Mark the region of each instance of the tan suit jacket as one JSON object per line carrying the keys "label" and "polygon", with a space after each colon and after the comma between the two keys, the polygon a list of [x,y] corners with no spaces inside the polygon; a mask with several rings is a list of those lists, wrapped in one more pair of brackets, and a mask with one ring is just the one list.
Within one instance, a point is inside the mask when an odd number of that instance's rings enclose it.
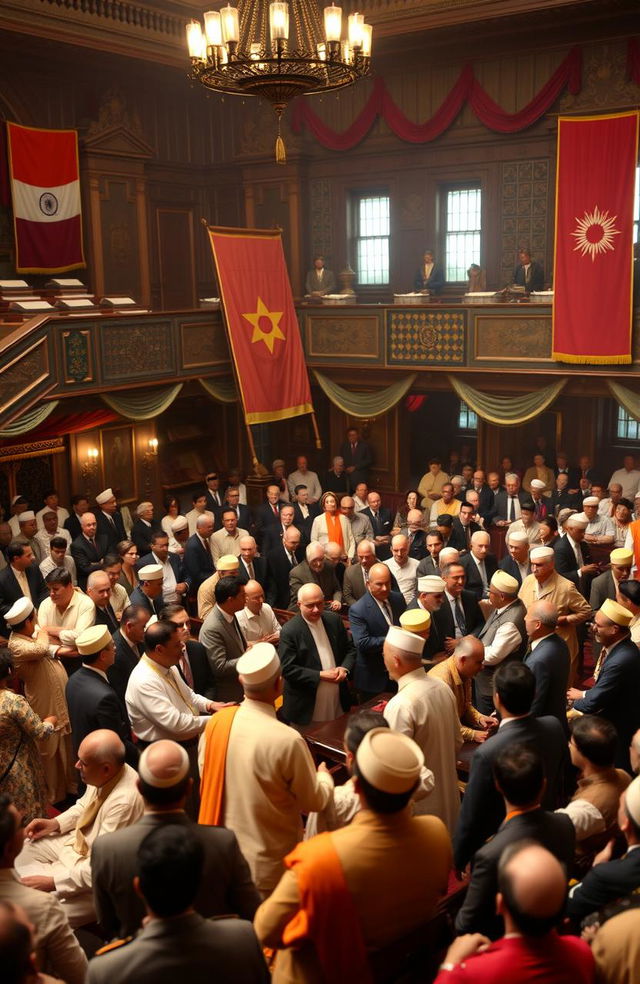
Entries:
{"label": "tan suit jacket", "polygon": [[451,690],[455,696],[461,727],[461,735],[463,742],[474,741],[473,734],[474,730],[482,730],[480,712],[472,705],[472,691],[470,679],[463,680],[460,676],[456,667],[454,655],[431,668],[429,676],[442,680]]}
{"label": "tan suit jacket", "polygon": [[557,633],[566,642],[569,649],[571,664],[570,681],[574,681],[577,665],[579,648],[576,627],[589,619],[592,613],[590,606],[571,581],[554,572],[544,583],[537,593],[537,581],[532,573],[524,579],[518,596],[528,609],[535,601],[543,599],[552,603],[557,607],[559,615],[568,615],[569,621],[558,626]]}
{"label": "tan suit jacket", "polygon": [[597,966],[597,979],[600,984],[636,984],[640,977],[640,908],[635,907],[611,918],[599,929],[592,944],[592,952]]}
{"label": "tan suit jacket", "polygon": [[[363,809],[348,826],[331,833],[332,843],[338,855],[348,888],[352,896],[366,946],[371,949],[385,946],[409,933],[432,916],[437,900],[446,891],[452,859],[451,842],[444,824],[434,816],[411,817],[411,806],[397,814],[383,815]],[[282,946],[282,934],[286,925],[299,909],[299,897],[296,874],[287,869],[270,898],[260,906],[253,924],[261,944],[273,947]],[[273,984],[315,984],[323,979],[313,945],[309,943],[297,949],[281,949],[277,956]]]}

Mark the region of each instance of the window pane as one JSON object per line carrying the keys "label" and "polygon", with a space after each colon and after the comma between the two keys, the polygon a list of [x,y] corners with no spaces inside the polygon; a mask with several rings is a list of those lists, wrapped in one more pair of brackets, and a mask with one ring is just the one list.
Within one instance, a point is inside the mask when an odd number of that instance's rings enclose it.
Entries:
{"label": "window pane", "polygon": [[389,197],[377,197],[375,198],[364,198],[360,200],[359,236],[363,237],[374,236],[389,236]]}
{"label": "window pane", "polygon": [[481,190],[476,188],[450,190],[446,202],[445,275],[447,281],[460,282],[467,279],[467,270],[470,264],[480,262],[481,242]]}
{"label": "window pane", "polygon": [[473,431],[477,431],[478,423],[477,414],[468,407],[465,403],[461,401],[459,409],[459,413],[458,426],[459,430]]}
{"label": "window pane", "polygon": [[357,207],[358,229],[356,239],[356,259],[358,274],[358,282],[363,285],[387,284],[389,280],[389,243],[390,221],[390,201],[388,196],[371,196],[358,199]]}
{"label": "window pane", "polygon": [[640,436],[640,423],[630,416],[624,408],[619,405],[617,419],[617,438],[625,440],[638,440]]}

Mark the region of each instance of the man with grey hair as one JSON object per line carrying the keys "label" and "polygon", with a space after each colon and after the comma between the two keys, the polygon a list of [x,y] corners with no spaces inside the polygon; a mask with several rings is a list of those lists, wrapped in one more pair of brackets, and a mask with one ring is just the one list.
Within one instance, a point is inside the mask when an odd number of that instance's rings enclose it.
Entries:
{"label": "man with grey hair", "polygon": [[462,557],[460,561],[466,572],[466,580],[465,587],[474,593],[478,601],[488,598],[490,580],[497,568],[497,559],[490,551],[490,535],[484,531],[477,531],[471,535],[469,552]]}
{"label": "man with grey hair", "polygon": [[95,605],[95,624],[106,626],[112,635],[117,631],[119,625],[110,602],[111,583],[106,571],[94,571],[88,576],[86,592]]}
{"label": "man with grey hair", "polygon": [[507,553],[500,562],[499,568],[514,577],[520,584],[531,572],[529,561],[530,544],[525,532],[513,532],[509,529],[506,540]]}
{"label": "man with grey hair", "polygon": [[343,496],[340,501],[340,511],[350,523],[352,532],[356,545],[365,539],[369,540],[373,540],[373,530],[370,519],[364,514],[356,511],[354,499],[350,496]]}
{"label": "man with grey hair", "polygon": [[543,599],[534,602],[528,607],[525,618],[525,625],[530,647],[523,661],[535,676],[535,694],[530,713],[536,717],[551,715],[557,718],[568,736],[568,731],[566,711],[566,693],[569,684],[570,662],[569,650],[566,643],[556,632],[558,621],[558,607],[550,601]]}
{"label": "man with grey hair", "polygon": [[426,800],[415,804],[416,813],[424,812],[439,817],[452,833],[458,815],[460,804],[456,766],[457,753],[462,744],[457,706],[453,693],[445,683],[426,674],[422,663],[423,641],[421,637],[395,626],[390,626],[383,648],[384,662],[389,676],[398,683],[398,692],[386,705],[384,715],[391,728],[413,739],[423,751],[426,762],[434,774],[435,788]]}
{"label": "man with grey hair", "polygon": [[521,504],[529,496],[520,489],[520,477],[514,473],[506,473],[505,478],[505,489],[496,492],[494,505],[495,509],[494,520],[494,525],[501,527],[509,526],[513,521],[521,519]]}
{"label": "man with grey hair", "polygon": [[145,914],[145,907],[139,895],[130,889],[137,870],[137,851],[144,838],[153,830],[167,824],[176,824],[191,828],[204,848],[203,876],[194,904],[195,911],[208,918],[219,916],[232,912],[245,919],[252,920],[260,900],[234,833],[222,827],[198,825],[191,821],[185,811],[186,800],[193,781],[189,772],[189,760],[186,750],[174,740],[159,740],[149,745],[140,756],[137,785],[144,802],[144,815],[133,825],[101,836],[94,844],[91,857],[92,884],[98,920],[105,938],[133,936],[139,928]]}
{"label": "man with grey hair", "polygon": [[214,516],[208,512],[204,512],[194,520],[195,531],[189,538],[184,549],[183,564],[186,578],[190,581],[192,592],[197,593],[200,586],[206,579],[213,575],[215,569],[210,539],[214,528]]}
{"label": "man with grey hair", "polygon": [[305,560],[291,569],[289,576],[290,590],[290,597],[289,610],[297,612],[298,602],[298,591],[304,585],[310,583],[318,584],[322,590],[325,601],[332,612],[340,612],[342,603],[342,594],[333,565],[326,559],[323,545],[317,541],[313,541],[306,547]]}
{"label": "man with grey hair", "polygon": [[472,680],[482,669],[484,654],[484,648],[481,641],[473,636],[465,636],[459,640],[453,654],[429,670],[429,677],[441,680],[450,688],[456,700],[462,741],[472,741],[478,743],[485,741],[497,729],[497,721],[494,717],[483,715],[472,704]]}
{"label": "man with grey hair", "polygon": [[93,844],[101,835],[136,822],[142,816],[144,805],[137,789],[137,774],[125,761],[125,748],[117,734],[108,730],[97,730],[86,736],[79,747],[77,766],[87,790],[74,806],[52,819],[39,818],[31,821],[25,829],[26,843],[16,861],[16,868],[22,875],[23,884],[41,891],[54,892],[60,901],[73,929],[96,920],[92,890],[90,857]]}
{"label": "man with grey hair", "polygon": [[518,597],[519,585],[517,580],[505,572],[497,570],[491,578],[489,589],[489,601],[492,611],[478,635],[485,648],[483,668],[476,678],[475,686],[477,706],[481,713],[489,715],[493,712],[493,676],[498,666],[506,662],[522,658],[526,650],[525,607],[523,603]]}
{"label": "man with grey hair", "polygon": [[408,537],[402,534],[396,534],[391,541],[391,547],[392,557],[384,562],[395,578],[404,597],[406,604],[410,604],[414,601],[416,593],[418,560],[409,556],[409,542]]}
{"label": "man with grey hair", "polygon": [[325,491],[332,491],[337,495],[341,495],[349,492],[350,486],[349,481],[349,477],[346,473],[344,459],[342,456],[335,456],[332,460],[332,466],[322,478],[322,486]]}

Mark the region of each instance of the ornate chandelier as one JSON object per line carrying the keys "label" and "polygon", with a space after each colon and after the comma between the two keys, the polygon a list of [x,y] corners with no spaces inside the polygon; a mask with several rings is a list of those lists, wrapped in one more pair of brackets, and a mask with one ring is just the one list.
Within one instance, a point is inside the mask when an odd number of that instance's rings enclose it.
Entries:
{"label": "ornate chandelier", "polygon": [[341,7],[334,4],[324,7],[324,30],[318,4],[313,0],[238,0],[238,7],[230,5],[204,13],[204,29],[199,21],[192,20],[186,27],[191,67],[189,78],[212,90],[227,94],[262,97],[273,105],[278,121],[278,133],[276,141],[276,160],[281,164],[287,160],[280,132],[280,121],[287,103],[297,96],[325,92],[352,84],[369,73],[373,28],[364,22],[364,15],[356,12],[348,16],[347,29],[343,38]]}

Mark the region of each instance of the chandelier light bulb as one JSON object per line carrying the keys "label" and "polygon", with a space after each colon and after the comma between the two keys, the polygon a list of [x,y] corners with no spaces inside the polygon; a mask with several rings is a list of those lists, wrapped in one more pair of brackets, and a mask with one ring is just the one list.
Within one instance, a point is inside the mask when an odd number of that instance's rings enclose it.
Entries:
{"label": "chandelier light bulb", "polygon": [[325,37],[327,42],[339,42],[341,38],[342,26],[342,7],[332,4],[324,8]]}
{"label": "chandelier light bulb", "polygon": [[208,46],[219,47],[222,45],[222,31],[220,11],[207,11],[204,15],[205,32]]}

